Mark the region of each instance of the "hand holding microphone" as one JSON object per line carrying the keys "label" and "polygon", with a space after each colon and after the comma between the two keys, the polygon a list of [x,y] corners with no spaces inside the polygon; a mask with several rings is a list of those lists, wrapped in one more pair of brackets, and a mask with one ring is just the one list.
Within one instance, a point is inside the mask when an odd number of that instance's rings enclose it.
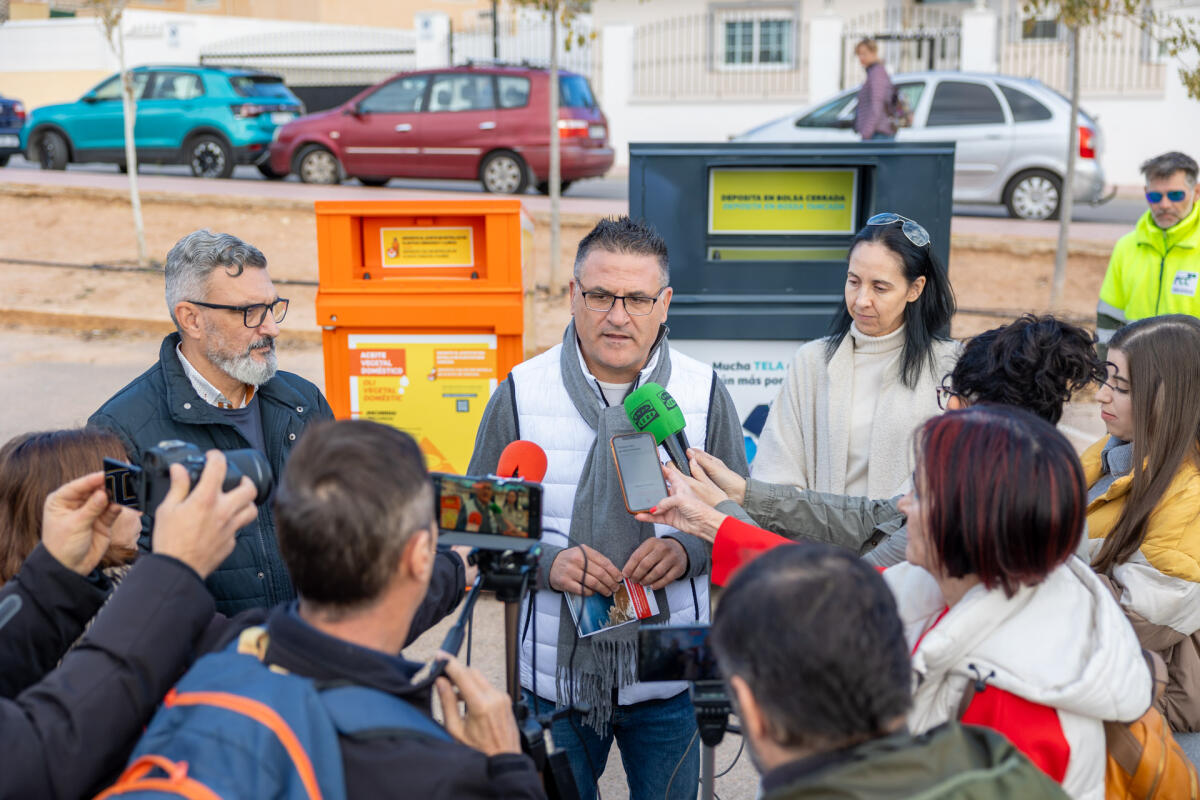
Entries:
{"label": "hand holding microphone", "polygon": [[674,465],[685,475],[691,476],[687,455],[689,444],[685,433],[686,421],[674,398],[661,385],[651,382],[642,386],[627,396],[623,404],[627,415],[636,431],[653,433],[657,445],[665,446]]}

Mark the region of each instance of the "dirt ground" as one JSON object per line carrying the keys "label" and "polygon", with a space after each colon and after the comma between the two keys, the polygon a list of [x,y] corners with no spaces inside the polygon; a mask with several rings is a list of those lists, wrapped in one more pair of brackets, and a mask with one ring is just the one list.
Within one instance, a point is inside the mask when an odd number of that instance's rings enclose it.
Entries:
{"label": "dirt ground", "polygon": [[[97,318],[94,327],[166,329],[160,274],[66,268],[70,265],[131,265],[136,252],[128,204],[103,190],[77,190],[69,195],[9,187],[0,194],[0,219],[7,221],[0,237],[0,259],[56,263],[52,266],[0,261],[0,305],[11,322],[29,316],[70,314]],[[149,195],[143,205],[150,258],[161,263],[174,241],[200,226],[231,233],[257,245],[267,257],[282,294],[293,301],[286,327],[308,341],[316,341],[315,286],[318,275],[315,218],[310,208],[288,203]],[[1047,312],[1053,260],[1052,245],[1040,241],[957,236],[952,243],[950,272],[961,309],[952,326],[955,337],[968,336],[1011,319],[1021,312]],[[558,342],[568,314],[564,293],[574,247],[596,218],[570,214],[564,218],[559,279],[550,279],[546,220],[536,217],[532,268],[526,268],[526,352],[536,353]],[[1106,248],[1087,244],[1072,251],[1061,314],[1082,323],[1090,322],[1107,260]]]}

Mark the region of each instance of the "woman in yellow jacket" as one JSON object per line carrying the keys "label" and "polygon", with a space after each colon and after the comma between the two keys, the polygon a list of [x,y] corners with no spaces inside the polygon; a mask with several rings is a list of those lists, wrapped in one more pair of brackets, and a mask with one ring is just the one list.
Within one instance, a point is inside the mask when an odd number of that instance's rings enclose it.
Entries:
{"label": "woman in yellow jacket", "polygon": [[1160,708],[1175,731],[1200,731],[1200,383],[1200,320],[1182,314],[1140,320],[1120,329],[1110,341],[1108,377],[1096,395],[1109,436],[1087,449],[1082,458],[1089,489],[1087,554],[1095,570],[1110,583],[1144,647],[1159,653],[1168,664],[1169,683]]}

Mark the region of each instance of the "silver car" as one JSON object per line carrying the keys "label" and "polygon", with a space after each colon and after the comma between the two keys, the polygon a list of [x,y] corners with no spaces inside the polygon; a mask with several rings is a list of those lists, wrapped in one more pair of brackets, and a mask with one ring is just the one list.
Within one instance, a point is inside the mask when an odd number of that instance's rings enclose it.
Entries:
{"label": "silver car", "polygon": [[[895,74],[892,82],[913,113],[911,126],[898,130],[897,141],[955,141],[956,147],[953,199],[956,203],[1003,203],[1013,217],[1038,220],[1058,216],[1068,142],[1069,100],[1036,80],[1001,75],[942,71]],[[800,112],[760,126],[732,139],[736,141],[789,142],[858,141],[853,128],[858,89],[854,88]],[[1094,204],[1104,202],[1104,173],[1101,165],[1102,135],[1096,121],[1081,110],[1078,118],[1079,134],[1074,191],[1075,202]]]}

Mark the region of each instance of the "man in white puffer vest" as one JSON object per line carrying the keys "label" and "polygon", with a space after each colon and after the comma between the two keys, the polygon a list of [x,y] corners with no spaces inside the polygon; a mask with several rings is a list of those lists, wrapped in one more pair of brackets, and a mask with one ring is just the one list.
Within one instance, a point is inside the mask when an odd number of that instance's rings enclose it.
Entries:
{"label": "man in white puffer vest", "polygon": [[632,800],[696,798],[700,757],[697,729],[686,683],[640,683],[636,681],[636,623],[579,638],[563,593],[612,595],[624,578],[654,590],[660,613],[646,623],[694,624],[708,622],[711,546],[666,526],[637,522],[624,508],[609,444],[612,435],[634,431],[621,404],[630,391],[651,381],[666,387],[684,413],[688,440],[714,454],[744,476],[748,471],[739,420],[728,392],[709,366],[669,349],[665,323],[671,295],[666,243],[650,226],[622,217],[602,220],[579,244],[570,286],[572,320],[561,344],[517,366],[492,396],[479,427],[469,474],[494,473],[503,447],[520,438],[536,442],[547,452],[548,466],[544,480],[542,553],[537,579],[538,591],[532,619],[526,602],[521,621],[520,680],[537,713],[577,704],[587,705],[587,713],[572,712],[552,727],[554,742],[568,754],[582,800],[591,800],[615,738],[619,747]]}

